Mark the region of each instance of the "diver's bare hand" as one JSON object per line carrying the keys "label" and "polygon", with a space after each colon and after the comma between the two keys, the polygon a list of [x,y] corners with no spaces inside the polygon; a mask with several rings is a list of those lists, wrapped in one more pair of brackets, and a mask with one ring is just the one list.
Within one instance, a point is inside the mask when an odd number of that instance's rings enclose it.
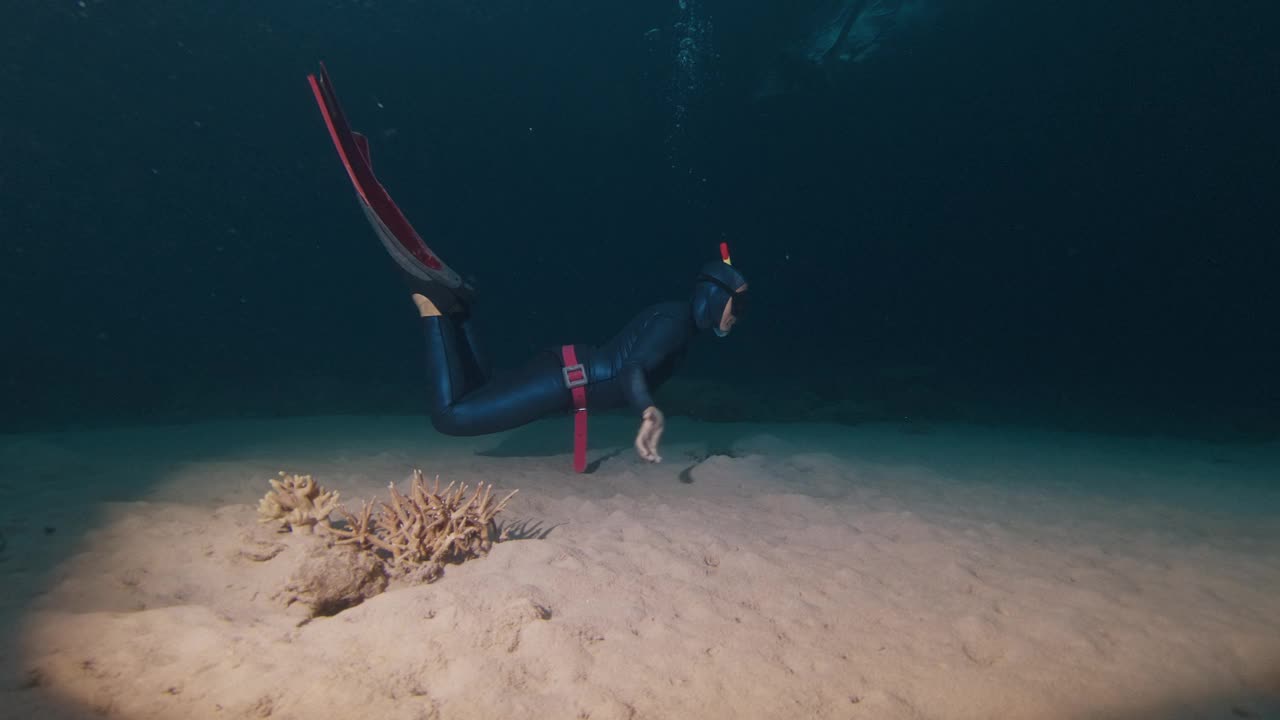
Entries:
{"label": "diver's bare hand", "polygon": [[655,406],[650,406],[644,410],[642,417],[642,424],[636,438],[635,445],[637,452],[643,460],[654,463],[661,462],[662,458],[657,452],[659,441],[665,428],[665,419],[663,413]]}

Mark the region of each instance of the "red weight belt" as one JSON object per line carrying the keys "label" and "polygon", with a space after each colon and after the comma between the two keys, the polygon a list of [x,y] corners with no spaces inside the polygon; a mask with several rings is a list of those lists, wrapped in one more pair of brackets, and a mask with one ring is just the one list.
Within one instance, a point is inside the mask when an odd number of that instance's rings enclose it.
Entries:
{"label": "red weight belt", "polygon": [[566,386],[572,393],[574,416],[574,455],[573,460],[575,472],[582,473],[586,468],[587,432],[587,401],[586,388],[588,378],[584,365],[578,362],[574,345],[564,345],[561,349],[563,367],[562,371]]}

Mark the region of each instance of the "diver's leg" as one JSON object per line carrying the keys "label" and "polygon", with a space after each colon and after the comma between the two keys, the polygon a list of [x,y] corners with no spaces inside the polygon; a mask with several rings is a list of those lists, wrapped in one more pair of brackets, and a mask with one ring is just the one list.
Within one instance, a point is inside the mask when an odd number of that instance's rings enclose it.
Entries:
{"label": "diver's leg", "polygon": [[447,316],[436,314],[423,317],[427,351],[426,364],[428,371],[428,396],[430,412],[433,418],[443,413],[470,390],[465,365],[461,351],[464,346],[457,325]]}
{"label": "diver's leg", "polygon": [[469,313],[458,322],[467,345],[469,362],[467,371],[475,376],[475,385],[483,384],[488,380],[491,374],[491,367],[486,356],[481,352],[474,325]]}
{"label": "diver's leg", "polygon": [[[485,383],[489,376],[490,368],[486,360],[478,350],[478,342],[469,310],[465,312],[449,313],[449,323],[456,327],[456,332],[452,331],[451,355],[448,359],[451,374],[460,378],[465,388],[473,388]],[[415,293],[411,296],[422,318],[440,316],[441,312],[431,300],[419,293]]]}
{"label": "diver's leg", "polygon": [[[572,396],[564,384],[560,359],[550,351],[538,355],[522,368],[499,374],[484,384],[461,395],[453,396],[452,402],[442,402],[448,392],[455,392],[462,387],[444,372],[429,366],[434,375],[431,414],[432,423],[436,430],[446,435],[479,435],[509,430],[539,419],[569,410]],[[429,348],[437,337],[428,326],[428,342]],[[440,318],[424,320],[429,326]]]}
{"label": "diver's leg", "polygon": [[483,377],[473,351],[474,334],[468,330],[469,319],[459,319],[455,314],[441,314],[429,300],[420,295],[413,295],[414,301],[423,317],[427,349],[428,387],[432,424],[439,432],[451,435],[479,435],[510,429],[568,409],[572,397],[564,384],[560,359],[552,352],[541,353],[522,368],[487,381]]}

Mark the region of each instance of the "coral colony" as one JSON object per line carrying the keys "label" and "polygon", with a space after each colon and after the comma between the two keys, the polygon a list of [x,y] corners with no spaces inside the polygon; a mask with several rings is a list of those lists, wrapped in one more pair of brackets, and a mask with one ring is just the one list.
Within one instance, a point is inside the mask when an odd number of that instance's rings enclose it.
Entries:
{"label": "coral colony", "polygon": [[[408,494],[402,494],[391,484],[389,503],[365,502],[359,513],[353,514],[339,504],[339,493],[323,489],[310,475],[287,475],[281,471],[278,479],[271,479],[272,490],[260,501],[258,511],[260,523],[278,523],[280,530],[310,534],[318,527],[335,538],[335,544],[349,546],[376,559],[388,576],[420,581],[430,581],[438,577],[446,564],[484,555],[499,538],[495,518],[518,491],[513,491],[500,500],[495,499],[492,484],[479,483],[473,492],[464,484],[451,483],[442,489],[438,478],[429,486],[420,470],[415,470]],[[335,526],[329,518],[336,510],[346,521]]]}

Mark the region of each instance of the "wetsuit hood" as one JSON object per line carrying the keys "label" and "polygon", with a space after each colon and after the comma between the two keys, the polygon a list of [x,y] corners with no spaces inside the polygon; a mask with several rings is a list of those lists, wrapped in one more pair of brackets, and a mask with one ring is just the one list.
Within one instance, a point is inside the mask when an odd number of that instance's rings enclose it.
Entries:
{"label": "wetsuit hood", "polygon": [[746,280],[733,266],[721,261],[710,261],[703,266],[695,281],[692,303],[693,314],[696,326],[701,330],[718,327],[726,305],[733,296],[733,290],[746,284]]}

